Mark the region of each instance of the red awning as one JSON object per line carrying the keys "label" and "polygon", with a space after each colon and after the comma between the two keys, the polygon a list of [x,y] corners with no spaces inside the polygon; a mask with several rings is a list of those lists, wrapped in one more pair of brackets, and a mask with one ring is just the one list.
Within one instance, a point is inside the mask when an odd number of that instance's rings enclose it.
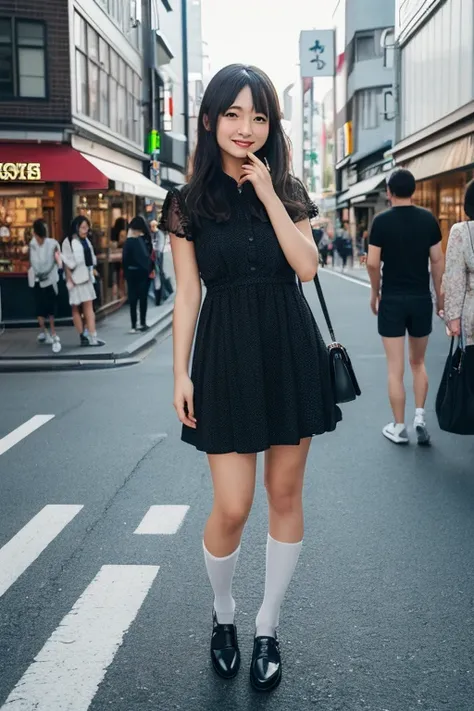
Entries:
{"label": "red awning", "polygon": [[[88,187],[99,190],[108,188],[108,178],[79,152],[68,145],[61,144],[35,143],[7,143],[0,142],[0,185],[4,183],[2,172],[6,163],[19,164],[40,164],[40,180],[46,182],[68,182],[76,184],[82,184],[84,189]],[[25,167],[15,180],[25,180]],[[38,173],[34,172],[35,179],[30,178],[27,182],[34,182],[38,180]],[[4,182],[12,182],[12,170],[10,167],[9,172],[10,177]]]}

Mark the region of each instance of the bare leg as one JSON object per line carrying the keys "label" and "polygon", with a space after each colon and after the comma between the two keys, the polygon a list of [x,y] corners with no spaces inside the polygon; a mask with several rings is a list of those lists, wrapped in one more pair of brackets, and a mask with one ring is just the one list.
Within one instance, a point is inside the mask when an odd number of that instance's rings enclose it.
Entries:
{"label": "bare leg", "polygon": [[44,332],[46,327],[45,324],[45,318],[41,316],[38,316],[38,321],[40,329],[40,330]]}
{"label": "bare leg", "polygon": [[236,550],[239,545],[243,529],[252,505],[255,487],[256,465],[256,454],[244,454],[230,453],[221,455],[208,455],[213,483],[214,493],[213,507],[205,528],[204,537],[204,543],[206,548],[213,556],[220,557],[228,556]]}
{"label": "bare leg", "polygon": [[49,315],[49,323],[51,335],[54,336],[52,337],[56,336],[55,322],[54,316]]}
{"label": "bare leg", "polygon": [[428,378],[425,365],[425,357],[429,336],[420,338],[409,337],[409,352],[410,364],[413,376],[413,385],[415,400],[415,404],[416,408],[424,408],[426,401],[428,390]]}
{"label": "bare leg", "polygon": [[81,314],[80,307],[76,305],[72,305],[72,316],[74,325],[79,334],[82,334],[84,329],[82,318]]}
{"label": "bare leg", "polygon": [[404,378],[405,352],[405,336],[392,338],[382,338],[387,359],[388,373],[388,385],[389,397],[394,417],[395,424],[400,424],[404,423],[406,397],[403,378]]}
{"label": "bare leg", "polygon": [[89,301],[82,304],[83,311],[86,323],[88,329],[90,334],[95,334],[96,328],[95,314],[93,308],[93,301]]}
{"label": "bare leg", "polygon": [[302,496],[304,473],[311,440],[308,438],[301,441],[298,446],[273,446],[265,454],[265,482],[269,511],[269,532],[273,539],[283,542],[294,543],[302,540],[304,530]]}

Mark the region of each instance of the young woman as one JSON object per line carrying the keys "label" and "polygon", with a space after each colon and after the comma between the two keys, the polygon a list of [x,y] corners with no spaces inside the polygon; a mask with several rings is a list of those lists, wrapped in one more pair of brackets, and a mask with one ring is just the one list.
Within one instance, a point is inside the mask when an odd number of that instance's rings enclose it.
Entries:
{"label": "young woman", "polygon": [[[299,558],[303,535],[302,487],[305,465],[312,435],[334,430],[340,415],[331,390],[326,347],[296,280],[311,281],[317,271],[318,257],[309,219],[318,213],[300,182],[290,176],[288,146],[282,128],[276,91],[266,74],[252,66],[232,65],[221,70],[206,88],[200,112],[197,145],[190,184],[170,192],[164,204],[161,225],[170,235],[177,282],[173,332],[174,346],[174,406],[183,425],[182,440],[207,453],[214,489],[213,507],[204,532],[204,557],[214,597],[211,657],[215,671],[224,678],[235,677],[241,664],[234,617],[235,603],[232,594],[232,581],[240,549],[240,540],[254,497],[257,452],[265,451],[265,480],[269,510],[264,601],[257,615],[250,681],[257,690],[271,690],[281,679],[280,650],[277,635],[280,607]],[[207,288],[198,323],[191,377],[187,374],[190,352],[201,303],[201,277]]]}
{"label": "young woman", "polygon": [[[45,222],[41,219],[37,219],[33,224],[33,235],[29,247],[29,253],[30,269],[28,273],[30,286],[34,289],[36,313],[40,328],[40,332],[37,339],[39,343],[44,343],[51,345],[54,353],[59,353],[62,348],[60,340],[55,328],[55,316],[57,304],[59,273],[58,275],[58,267],[62,266],[59,245],[57,241],[47,236],[47,228]],[[46,326],[46,319],[49,320],[50,332]]]}
{"label": "young woman", "polygon": [[137,333],[137,306],[139,302],[140,314],[140,330],[144,331],[148,329],[146,321],[148,302],[148,293],[150,286],[150,280],[153,276],[153,267],[150,230],[146,221],[142,216],[135,216],[129,225],[127,238],[123,248],[123,265],[125,277],[127,281],[131,320],[131,333]]}
{"label": "young woman", "polygon": [[[95,280],[93,270],[97,263],[93,247],[88,237],[91,227],[88,219],[83,216],[78,216],[72,222],[69,236],[65,238],[62,244],[62,252],[63,260],[66,270],[67,285],[69,292],[69,302],[71,306],[74,325],[80,336],[80,342],[82,346],[101,346],[105,343],[97,338],[95,316],[93,308],[93,303],[96,297],[94,286]],[[89,335],[85,335],[82,314],[84,315]]]}

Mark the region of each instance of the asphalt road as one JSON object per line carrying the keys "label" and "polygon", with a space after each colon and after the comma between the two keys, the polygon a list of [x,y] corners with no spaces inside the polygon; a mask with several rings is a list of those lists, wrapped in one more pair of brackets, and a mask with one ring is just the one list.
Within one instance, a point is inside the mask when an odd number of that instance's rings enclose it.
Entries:
{"label": "asphalt road", "polygon": [[[55,417],[0,455],[0,711],[106,711],[201,711],[253,709],[343,711],[472,711],[474,707],[473,661],[474,635],[474,440],[439,432],[432,407],[448,346],[441,324],[437,324],[426,360],[432,384],[428,410],[434,445],[429,449],[397,448],[382,437],[381,428],[391,419],[385,391],[385,363],[374,320],[368,309],[368,288],[331,274],[321,276],[339,339],[348,347],[364,392],[358,402],[344,406],[344,420],[335,433],[313,440],[305,487],[306,533],[302,556],[284,606],[280,633],[284,666],[284,681],[273,695],[259,696],[249,688],[248,677],[254,622],[263,594],[267,509],[260,475],[254,508],[245,533],[234,590],[243,663],[240,677],[228,684],[214,677],[208,656],[212,598],[202,559],[201,534],[212,499],[206,457],[179,441],[180,428],[172,407],[171,340],[161,343],[136,367],[104,371],[8,374],[0,376],[0,440],[39,413]],[[151,506],[179,506],[189,509],[165,509],[151,522],[169,526],[164,533],[135,533]],[[306,290],[317,313],[316,300],[311,283]]]}

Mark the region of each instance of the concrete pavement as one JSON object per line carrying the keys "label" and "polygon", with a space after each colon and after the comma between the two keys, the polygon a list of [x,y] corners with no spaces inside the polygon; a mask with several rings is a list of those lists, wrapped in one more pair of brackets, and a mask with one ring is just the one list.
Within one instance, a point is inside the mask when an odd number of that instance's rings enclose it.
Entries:
{"label": "concrete pavement", "polygon": [[[382,437],[381,428],[391,418],[386,396],[385,360],[368,303],[368,287],[324,272],[321,277],[337,335],[351,355],[364,394],[357,402],[344,405],[344,420],[335,433],[314,439],[310,453],[305,486],[306,533],[302,556],[282,611],[281,635],[284,670],[283,684],[270,698],[256,695],[249,687],[248,673],[255,616],[262,599],[267,525],[261,461],[255,503],[244,537],[234,590],[243,663],[240,677],[228,684],[214,677],[208,656],[212,598],[202,559],[201,534],[212,501],[206,457],[179,441],[180,427],[172,407],[171,342],[166,339],[140,364],[125,370],[15,374],[1,375],[0,439],[0,497],[0,710],[145,711],[184,709],[199,711],[262,709],[310,711],[472,711],[474,614],[472,605],[474,516],[474,440],[440,433],[433,414],[434,398],[448,348],[441,323],[437,321],[426,363],[433,384],[427,408],[434,446],[429,449],[397,448]],[[40,413],[54,415],[13,445],[10,434]],[[326,335],[312,283],[304,288]],[[19,536],[25,526],[36,527],[34,536]],[[410,420],[414,401],[408,397]]]}

